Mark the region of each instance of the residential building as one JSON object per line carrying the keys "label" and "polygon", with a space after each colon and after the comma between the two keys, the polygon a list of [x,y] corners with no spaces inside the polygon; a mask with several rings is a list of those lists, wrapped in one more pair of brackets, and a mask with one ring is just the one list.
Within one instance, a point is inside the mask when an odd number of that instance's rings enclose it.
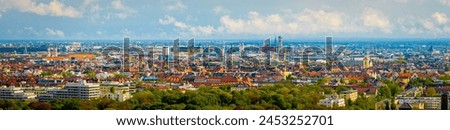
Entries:
{"label": "residential building", "polygon": [[324,99],[321,99],[318,104],[321,105],[323,105],[327,107],[333,108],[334,106],[341,107],[345,107],[345,99],[343,98],[338,97],[340,96],[335,95],[331,95]]}
{"label": "residential building", "polygon": [[105,87],[102,86],[102,89],[105,89],[109,92],[102,90],[101,97],[105,97],[110,99],[115,100],[122,102],[131,98],[132,98],[132,95],[130,93],[130,88],[128,87],[117,87],[113,86]]}
{"label": "residential building", "polygon": [[346,100],[350,99],[352,101],[356,101],[356,100],[358,97],[358,91],[354,90],[346,90],[348,91],[343,91],[339,93],[339,97],[342,98],[344,98]]}
{"label": "residential building", "polygon": [[431,110],[436,110],[440,109],[441,101],[441,97],[399,97],[398,99],[398,103],[401,104],[407,103],[411,105],[411,106],[415,106],[415,104],[418,104],[423,103],[424,105],[424,109]]}

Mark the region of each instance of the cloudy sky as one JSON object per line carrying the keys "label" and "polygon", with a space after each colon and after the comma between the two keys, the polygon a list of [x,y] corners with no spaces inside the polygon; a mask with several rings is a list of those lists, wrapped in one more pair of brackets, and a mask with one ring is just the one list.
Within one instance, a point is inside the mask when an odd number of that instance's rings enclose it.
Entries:
{"label": "cloudy sky", "polygon": [[96,39],[104,39],[115,40],[127,37],[134,39],[173,39],[177,37],[185,38],[210,39],[216,38],[227,39],[236,39],[263,38],[275,35],[281,35],[288,38],[333,36],[338,37],[428,38],[450,38],[450,0],[0,0],[0,39],[77,39],[81,40]]}

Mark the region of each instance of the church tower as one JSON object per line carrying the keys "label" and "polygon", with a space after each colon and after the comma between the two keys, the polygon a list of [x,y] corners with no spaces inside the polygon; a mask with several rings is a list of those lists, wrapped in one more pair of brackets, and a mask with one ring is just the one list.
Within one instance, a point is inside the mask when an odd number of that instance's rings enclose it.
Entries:
{"label": "church tower", "polygon": [[372,67],[373,65],[372,61],[369,55],[365,55],[364,59],[363,60],[363,67],[364,69]]}

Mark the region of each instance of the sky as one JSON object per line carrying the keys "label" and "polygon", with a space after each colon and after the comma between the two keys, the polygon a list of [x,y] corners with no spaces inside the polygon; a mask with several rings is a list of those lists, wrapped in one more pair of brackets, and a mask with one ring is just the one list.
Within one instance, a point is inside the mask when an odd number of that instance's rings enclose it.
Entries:
{"label": "sky", "polygon": [[284,37],[293,39],[309,37],[323,37],[327,36],[340,37],[400,38],[450,38],[450,0],[0,0],[0,39],[37,39],[116,40],[125,37],[133,39],[172,39],[179,38],[186,39],[194,37],[198,39],[263,39],[268,37],[280,35]]}

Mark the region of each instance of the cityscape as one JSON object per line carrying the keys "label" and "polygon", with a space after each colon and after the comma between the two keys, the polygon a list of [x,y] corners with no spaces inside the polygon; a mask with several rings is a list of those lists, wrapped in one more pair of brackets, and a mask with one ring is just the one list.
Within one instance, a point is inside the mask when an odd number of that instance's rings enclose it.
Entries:
{"label": "cityscape", "polygon": [[[271,7],[247,7],[233,3],[224,2],[224,6],[214,2],[197,4],[179,0],[142,4],[136,1],[116,0],[108,1],[84,0],[79,2],[26,0],[10,1],[0,1],[0,95],[0,110],[445,110],[449,110],[450,74],[450,23],[447,17],[450,0],[437,0],[428,5],[422,3],[416,4],[408,0],[392,2],[392,7],[386,6],[384,1],[359,3],[354,9],[345,9],[341,4],[321,2],[317,3],[317,8],[314,1],[300,3],[300,11],[294,5],[264,1],[262,5]],[[428,11],[418,12],[413,7],[422,8]],[[406,13],[399,9],[405,9],[408,4]]]}
{"label": "cityscape", "polygon": [[[11,100],[29,102],[27,109],[53,108],[55,101],[76,99],[77,102],[101,102],[107,99],[109,104],[128,102],[151,103],[145,106],[141,104],[126,109],[384,109],[448,109],[448,99],[447,95],[450,90],[450,58],[449,41],[444,40],[428,41],[399,41],[394,44],[376,43],[333,43],[333,37],[325,37],[323,42],[304,43],[295,41],[285,42],[282,36],[275,36],[259,41],[202,41],[198,42],[191,38],[184,42],[178,38],[172,41],[155,41],[155,43],[142,43],[134,42],[128,37],[114,46],[111,41],[87,43],[73,42],[52,44],[40,43],[43,41],[33,41],[29,43],[6,41],[0,45],[3,49],[1,65],[2,69],[0,77],[2,87],[0,97],[4,107]],[[282,97],[286,94],[293,96],[295,91],[308,92],[310,97]],[[303,98],[310,101],[308,106],[301,106],[301,99],[294,98]],[[240,98],[250,98],[250,102],[239,102]],[[199,93],[216,94],[211,97],[205,97]],[[273,94],[262,92],[274,90]],[[329,55],[336,55],[332,61]],[[180,102],[180,100],[187,100],[185,104]],[[210,46],[198,46],[204,43]],[[82,109],[95,109],[93,108],[78,108]],[[216,104],[211,106],[206,104]]]}

